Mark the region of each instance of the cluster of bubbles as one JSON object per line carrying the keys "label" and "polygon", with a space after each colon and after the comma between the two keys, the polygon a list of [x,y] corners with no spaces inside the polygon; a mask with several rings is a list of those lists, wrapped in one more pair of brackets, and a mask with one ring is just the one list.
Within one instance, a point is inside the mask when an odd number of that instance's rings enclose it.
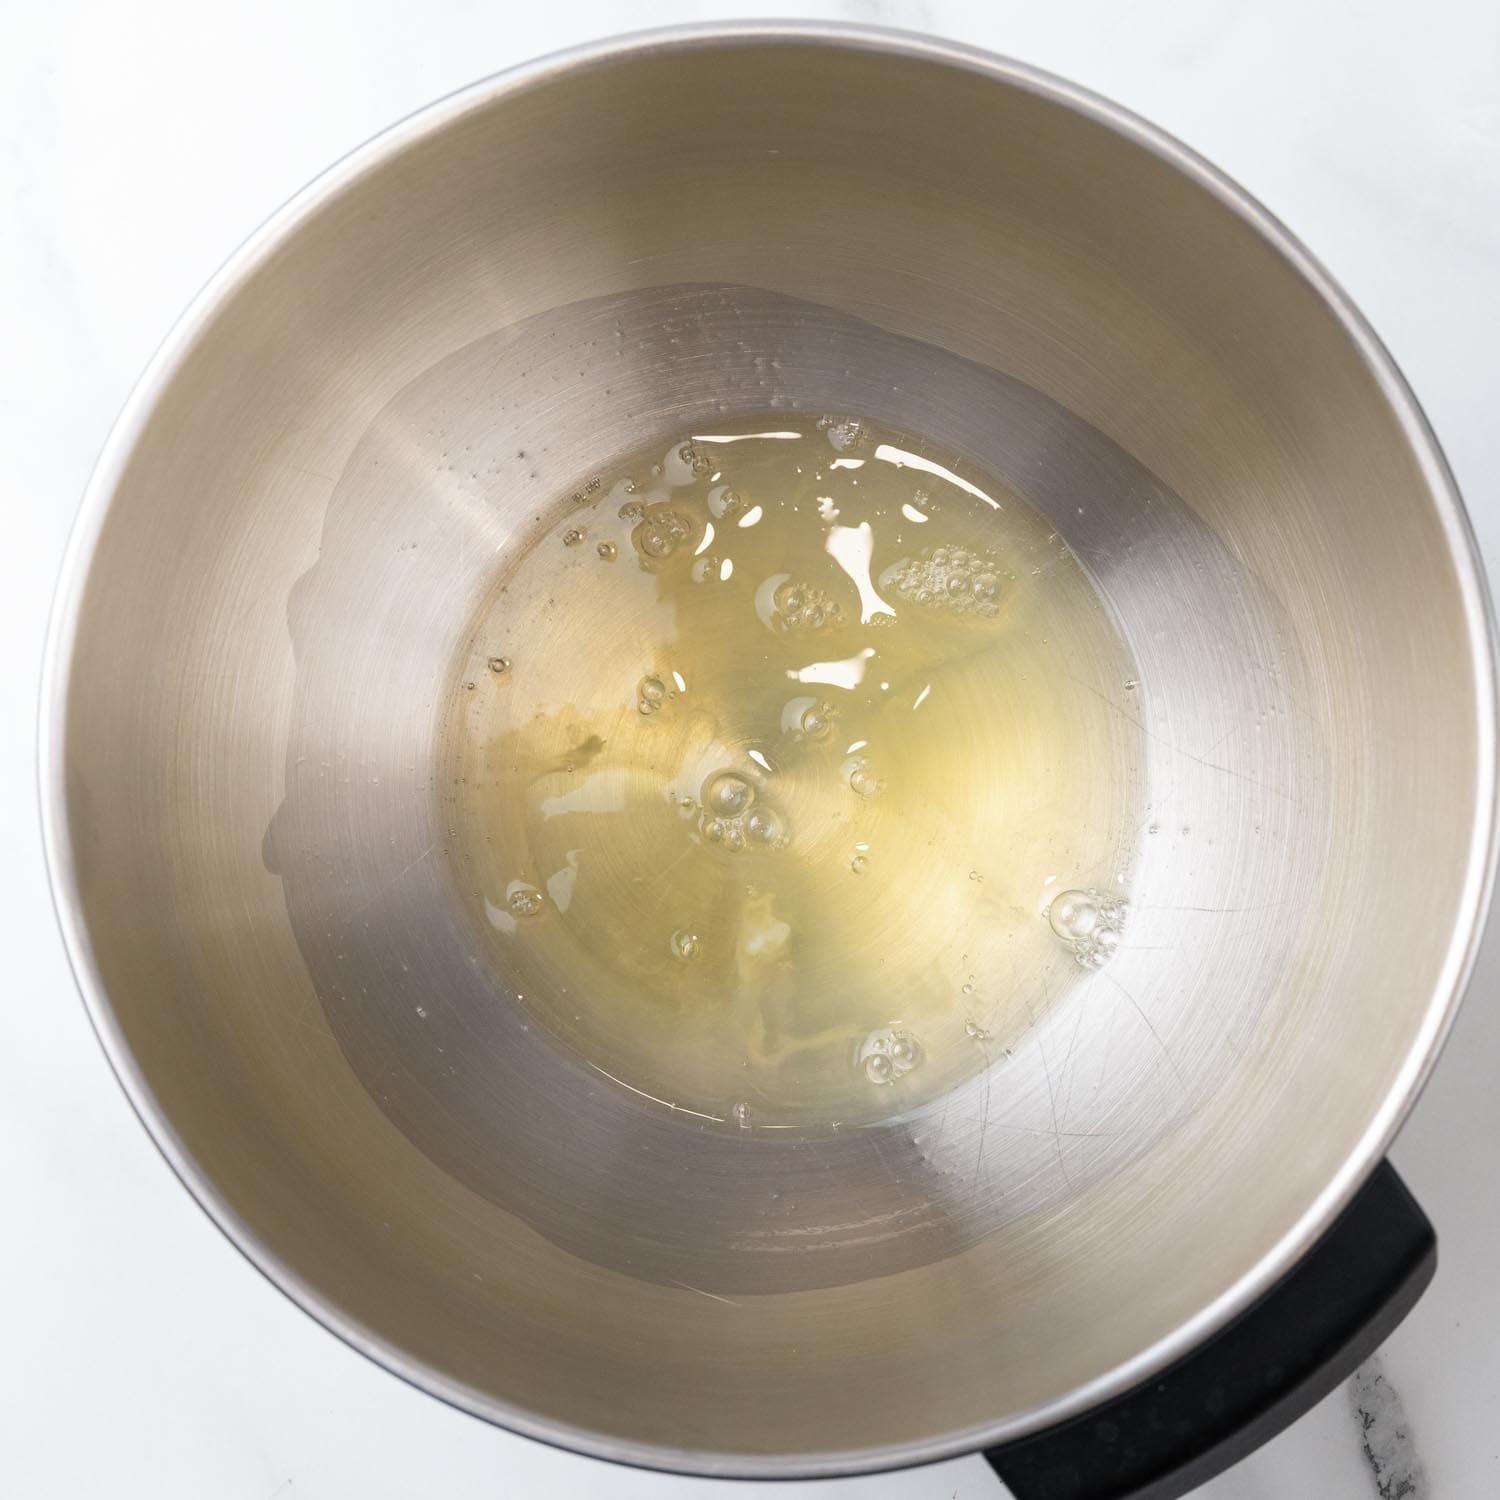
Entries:
{"label": "cluster of bubbles", "polygon": [[578,545],[585,539],[586,533],[581,527],[569,527],[562,535],[562,541],[565,546],[573,547]]}
{"label": "cluster of bubbles", "polygon": [[708,457],[691,440],[682,444],[677,451],[677,457],[695,478],[706,477],[711,471],[713,466]]}
{"label": "cluster of bubbles", "polygon": [[511,883],[507,895],[507,905],[511,914],[519,918],[533,918],[541,915],[545,907],[545,898],[540,890],[525,882],[517,881]]}
{"label": "cluster of bubbles", "polygon": [[846,763],[845,776],[850,789],[860,796],[866,798],[875,797],[884,787],[884,783],[869,760],[857,756]]}
{"label": "cluster of bubbles", "polygon": [[669,696],[669,691],[661,679],[653,675],[648,675],[643,677],[637,685],[637,709],[642,716],[649,716],[659,711]]}
{"label": "cluster of bubbles", "polygon": [[1095,890],[1074,890],[1065,891],[1056,896],[1048,908],[1047,917],[1052,930],[1070,948],[1081,967],[1101,968],[1119,947],[1129,911],[1128,904]]}
{"label": "cluster of bubbles", "polygon": [[[693,527],[688,518],[667,506],[654,506],[642,512],[640,521],[632,535],[632,541],[643,557],[651,561],[660,561],[669,557],[693,536]],[[632,508],[628,505],[621,510]]]}
{"label": "cluster of bubbles", "polygon": [[920,606],[942,608],[961,615],[970,614],[991,618],[997,613],[1000,589],[997,563],[985,553],[958,548],[938,547],[906,560],[882,577],[882,584],[893,589],[902,599]]}
{"label": "cluster of bubbles", "polygon": [[677,929],[671,935],[669,946],[672,956],[683,963],[694,963],[702,956],[702,942],[697,934],[687,929]]}
{"label": "cluster of bubbles", "polygon": [[790,699],[784,707],[781,718],[781,730],[792,741],[824,742],[832,732],[838,717],[838,711],[834,703],[809,696]]}
{"label": "cluster of bubbles", "polygon": [[743,497],[727,485],[718,485],[709,491],[706,501],[709,512],[714,519],[727,521],[734,520],[745,513],[746,507]]}
{"label": "cluster of bubbles", "polygon": [[871,1032],[859,1045],[856,1055],[856,1065],[870,1082],[879,1085],[893,1084],[913,1070],[921,1061],[921,1049],[915,1037],[909,1032],[892,1029],[882,1029]]}
{"label": "cluster of bubbles", "polygon": [[802,582],[788,579],[776,588],[772,597],[773,610],[772,621],[776,629],[789,633],[810,633],[843,625],[843,607],[822,591]]}
{"label": "cluster of bubbles", "polygon": [[840,453],[847,453],[863,445],[866,435],[864,424],[855,418],[825,416],[818,419],[817,428],[825,432],[831,445]]}
{"label": "cluster of bubbles", "polygon": [[808,739],[819,740],[825,739],[831,732],[837,715],[836,707],[825,699],[803,710],[798,722],[798,731]]}
{"label": "cluster of bubbles", "polygon": [[711,775],[702,788],[699,831],[705,841],[736,853],[749,846],[773,848],[786,843],[785,827],[779,815],[770,807],[757,804],[755,787],[747,778],[732,770],[723,770]]}

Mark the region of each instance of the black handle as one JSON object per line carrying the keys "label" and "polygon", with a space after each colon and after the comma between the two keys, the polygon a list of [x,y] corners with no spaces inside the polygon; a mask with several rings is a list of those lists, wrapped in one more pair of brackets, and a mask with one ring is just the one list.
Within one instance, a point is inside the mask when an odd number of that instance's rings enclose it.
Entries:
{"label": "black handle", "polygon": [[1347,1377],[1393,1331],[1423,1293],[1436,1268],[1436,1239],[1431,1225],[1388,1161],[1382,1162],[1333,1226],[1284,1279],[1223,1331],[1155,1378],[1082,1416],[985,1454],[1016,1500],[1175,1500],[1240,1460],[1302,1415]]}

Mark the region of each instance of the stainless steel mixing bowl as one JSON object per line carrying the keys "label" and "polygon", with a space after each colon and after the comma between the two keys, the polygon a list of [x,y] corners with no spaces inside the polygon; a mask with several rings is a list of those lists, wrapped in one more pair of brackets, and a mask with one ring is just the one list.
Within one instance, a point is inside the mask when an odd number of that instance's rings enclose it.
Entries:
{"label": "stainless steel mixing bowl", "polygon": [[[44,827],[66,939],[96,1026],[134,1104],[184,1182],[252,1260],[333,1331],[429,1391],[510,1427],[609,1457],[705,1472],[811,1475],[927,1459],[1034,1429],[1118,1390],[1194,1346],[1293,1265],[1376,1163],[1433,1062],[1467,974],[1488,890],[1495,805],[1494,681],[1485,593],[1459,499],[1420,412],[1368,328],[1309,255],[1233,184],[1151,127],[1067,84],[962,48],[873,31],[745,26],[609,43],[519,69],[443,101],[352,155],[281,211],[212,281],[149,368],[93,476],[57,605],[43,700]],[[1051,518],[1093,573],[1138,661],[1149,802],[1130,940],[1108,969],[1062,998],[1004,1065],[927,1108],[867,1130],[780,1135],[709,1130],[604,1082],[529,1030],[462,913],[444,858],[434,756],[448,672],[512,537],[593,469],[655,433],[774,405],[855,411],[910,427],[1007,480]]]}

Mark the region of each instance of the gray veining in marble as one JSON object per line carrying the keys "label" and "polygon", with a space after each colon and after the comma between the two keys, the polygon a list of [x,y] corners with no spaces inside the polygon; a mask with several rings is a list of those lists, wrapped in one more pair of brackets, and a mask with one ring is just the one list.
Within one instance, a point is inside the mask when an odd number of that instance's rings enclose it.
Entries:
{"label": "gray veining in marble", "polygon": [[1381,1356],[1377,1353],[1358,1370],[1347,1386],[1350,1403],[1360,1427],[1361,1445],[1379,1500],[1434,1500],[1399,1391],[1386,1376]]}

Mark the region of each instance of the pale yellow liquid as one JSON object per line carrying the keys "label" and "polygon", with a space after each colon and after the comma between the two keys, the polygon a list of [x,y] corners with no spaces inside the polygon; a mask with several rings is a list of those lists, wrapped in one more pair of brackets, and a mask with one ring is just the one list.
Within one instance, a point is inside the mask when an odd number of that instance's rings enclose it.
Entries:
{"label": "pale yellow liquid", "polygon": [[734,1130],[856,1124],[895,1114],[1004,1059],[1026,1028],[1086,971],[1046,914],[1062,891],[1123,900],[1144,762],[1131,661],[1092,582],[1047,521],[1010,490],[908,437],[865,424],[778,413],[657,442],[562,500],[551,524],[521,551],[487,603],[456,675],[445,745],[450,860],[501,975],[538,1022],[614,1085]]}

